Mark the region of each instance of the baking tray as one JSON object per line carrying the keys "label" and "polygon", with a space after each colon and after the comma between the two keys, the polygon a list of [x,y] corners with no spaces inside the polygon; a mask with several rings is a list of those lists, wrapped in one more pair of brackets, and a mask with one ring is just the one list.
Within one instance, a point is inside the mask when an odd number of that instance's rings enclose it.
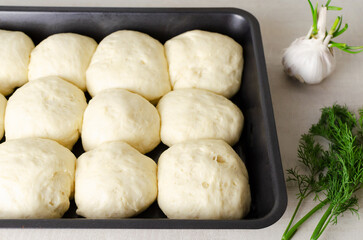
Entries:
{"label": "baking tray", "polygon": [[[197,29],[221,33],[231,37],[243,46],[245,62],[241,89],[231,100],[238,105],[245,115],[245,125],[240,141],[233,147],[244,160],[249,173],[252,199],[251,211],[245,219],[237,220],[175,220],[167,219],[155,202],[145,211],[134,218],[109,220],[105,219],[92,220],[79,217],[75,212],[76,206],[72,200],[70,208],[62,219],[0,220],[0,227],[43,228],[144,228],[217,229],[249,229],[266,227],[277,221],[285,211],[287,203],[286,189],[283,174],[270,94],[260,31],[258,21],[249,13],[239,9],[227,8],[79,8],[20,7],[0,7],[0,29],[15,30],[22,31],[32,38],[35,44],[52,34],[64,32],[72,32],[90,36],[98,42],[111,33],[117,30],[124,29],[137,30],[148,34],[157,39],[162,43],[171,38],[188,30]],[[161,144],[148,155],[157,162],[159,156],[167,147]],[[75,146],[73,151],[78,157],[83,151],[82,146],[79,141]]]}

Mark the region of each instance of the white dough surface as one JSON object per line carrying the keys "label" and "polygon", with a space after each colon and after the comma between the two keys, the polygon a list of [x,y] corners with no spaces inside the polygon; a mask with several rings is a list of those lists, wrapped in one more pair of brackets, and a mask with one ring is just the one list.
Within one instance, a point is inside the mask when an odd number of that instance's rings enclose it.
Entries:
{"label": "white dough surface", "polygon": [[169,66],[170,79],[173,89],[188,88],[197,88],[209,90],[222,95],[228,98],[232,97],[240,88],[243,68],[243,50],[241,45],[228,36],[212,32],[197,30],[193,30],[181,34],[169,40],[165,44],[165,48],[167,59]]}
{"label": "white dough surface", "polygon": [[222,139],[233,146],[239,139],[243,127],[244,119],[242,112],[236,105],[226,98],[222,96],[205,90],[197,89],[179,89],[170,92],[159,101],[157,108],[161,117],[161,141],[168,146],[188,140],[207,138]]}
{"label": "white dough surface", "polygon": [[5,132],[6,140],[30,137],[38,137],[51,139],[56,141],[67,148],[71,149],[78,139],[82,128],[83,113],[87,105],[86,99],[84,94],[79,88],[68,82],[57,77],[45,77],[34,81],[29,82],[15,91],[13,95],[9,98],[5,114]]}
{"label": "white dough surface", "polygon": [[137,94],[121,89],[108,89],[101,92],[91,99],[84,115],[82,134],[82,140],[83,148],[87,151],[95,148],[104,142],[115,141],[125,141],[142,153],[147,153],[156,147],[160,142],[160,118],[157,110],[149,101]]}
{"label": "white dough surface", "polygon": [[73,193],[74,189],[74,180],[75,164],[76,158],[71,151],[52,140],[37,138],[24,138],[22,139],[10,140],[0,144],[0,219],[27,218],[60,218],[68,209],[70,204],[69,199]]}
{"label": "white dough surface", "polygon": [[6,96],[13,92],[14,88],[19,87],[26,83],[28,80],[28,66],[29,62],[30,54],[34,47],[33,41],[25,34],[23,32],[15,31],[0,30],[0,93]]}
{"label": "white dough surface", "polygon": [[156,177],[157,165],[152,159],[142,154],[125,142],[118,141],[105,143],[94,149],[81,155],[77,160],[77,166],[75,182],[75,200],[78,208],[76,213],[87,218],[124,218],[133,216],[145,210],[149,205],[155,201],[157,194],[157,181]]}
{"label": "white dough surface", "polygon": [[239,219],[245,216],[249,212],[251,200],[249,183],[248,182],[248,174],[245,165],[237,154],[227,143],[222,140],[203,139],[190,141],[175,145],[163,152],[158,161],[158,204],[167,217],[173,219]]}
{"label": "white dough surface", "polygon": [[92,38],[78,34],[72,33],[58,33],[50,36],[38,44],[32,52],[29,67],[29,71],[28,76],[30,81],[40,78],[50,76],[57,76],[75,85],[85,92],[86,90],[86,72],[94,52],[97,46],[97,42]]}
{"label": "white dough surface", "polygon": [[87,72],[87,88],[91,96],[95,96],[99,92],[105,89],[114,88],[123,88],[141,95],[150,101],[156,100],[171,90],[171,87],[169,79],[167,63],[164,51],[164,47],[160,42],[146,34],[141,32],[126,30],[120,30],[107,36],[102,40],[97,48]]}

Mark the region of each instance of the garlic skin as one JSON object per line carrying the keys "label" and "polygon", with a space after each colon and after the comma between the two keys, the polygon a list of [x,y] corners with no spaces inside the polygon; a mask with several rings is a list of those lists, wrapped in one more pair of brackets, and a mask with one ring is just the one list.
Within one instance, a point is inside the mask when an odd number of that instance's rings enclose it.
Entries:
{"label": "garlic skin", "polygon": [[282,59],[282,63],[284,67],[284,70],[289,76],[294,77],[303,83],[312,84],[318,84],[325,78],[331,74],[335,68],[336,61],[333,53],[332,49],[327,47],[320,39],[307,39],[304,37],[295,40],[285,51]]}

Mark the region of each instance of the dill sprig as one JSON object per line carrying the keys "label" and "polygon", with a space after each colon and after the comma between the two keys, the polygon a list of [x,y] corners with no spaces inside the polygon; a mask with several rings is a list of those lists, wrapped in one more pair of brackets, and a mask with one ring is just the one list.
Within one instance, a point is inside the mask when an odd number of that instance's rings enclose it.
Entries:
{"label": "dill sprig", "polygon": [[[285,236],[288,232],[299,209],[303,200],[312,193],[320,191],[320,186],[317,181],[317,178],[322,171],[324,170],[326,163],[327,158],[326,157],[321,144],[315,142],[314,138],[312,134],[305,134],[301,136],[298,152],[298,160],[303,166],[307,168],[307,174],[301,174],[297,167],[287,170],[288,175],[287,182],[296,182],[298,186],[299,192],[296,196],[299,200],[298,204],[284,233]],[[295,224],[293,230],[295,232],[302,222],[299,225]]]}
{"label": "dill sprig", "polygon": [[[323,108],[319,122],[311,127],[308,133],[303,135],[300,140],[298,151],[298,156],[300,164],[305,167],[306,173],[300,173],[297,168],[287,170],[288,176],[287,180],[296,182],[298,186],[299,192],[297,196],[299,200],[298,204],[288,225],[281,239],[291,239],[300,226],[312,215],[326,205],[328,206],[313,232],[311,239],[318,239],[330,223],[336,224],[338,220],[338,216],[348,211],[358,215],[358,200],[354,193],[361,188],[363,180],[363,147],[361,143],[363,122],[363,110],[360,111],[360,117],[358,121],[354,114],[348,110],[346,106],[334,105],[331,107]],[[303,200],[312,193],[316,194],[314,199],[320,202],[295,224],[291,227],[297,212],[300,207]],[[325,150],[316,138],[325,139],[329,145],[329,149]]]}

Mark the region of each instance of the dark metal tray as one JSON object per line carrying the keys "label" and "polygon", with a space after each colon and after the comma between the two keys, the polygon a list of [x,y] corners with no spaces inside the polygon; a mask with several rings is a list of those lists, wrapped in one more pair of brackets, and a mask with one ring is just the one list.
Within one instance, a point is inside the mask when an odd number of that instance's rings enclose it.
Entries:
{"label": "dark metal tray", "polygon": [[[73,201],[70,208],[62,219],[0,220],[0,227],[51,228],[157,228],[222,229],[245,229],[266,227],[277,221],[285,211],[287,203],[287,198],[269,88],[259,24],[251,14],[243,10],[230,8],[196,8],[192,9],[178,8],[53,8],[28,7],[0,7],[0,29],[15,30],[23,31],[32,38],[35,44],[52,34],[63,32],[74,32],[92,37],[98,42],[112,32],[122,29],[128,29],[140,31],[148,34],[162,42],[188,30],[198,29],[216,32],[230,36],[243,46],[245,62],[241,89],[231,100],[243,110],[245,118],[245,125],[240,141],[233,147],[245,162],[249,173],[252,198],[252,204],[250,213],[245,219],[237,220],[175,220],[167,219],[155,202],[144,212],[134,218],[110,220],[92,220],[79,217],[75,212],[76,207]],[[157,161],[158,157],[166,147],[161,143],[157,148],[148,155]],[[73,151],[78,157],[83,151],[82,146],[79,141],[75,146]]]}

